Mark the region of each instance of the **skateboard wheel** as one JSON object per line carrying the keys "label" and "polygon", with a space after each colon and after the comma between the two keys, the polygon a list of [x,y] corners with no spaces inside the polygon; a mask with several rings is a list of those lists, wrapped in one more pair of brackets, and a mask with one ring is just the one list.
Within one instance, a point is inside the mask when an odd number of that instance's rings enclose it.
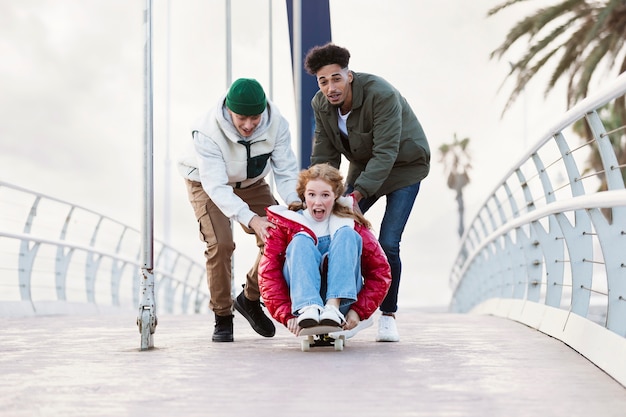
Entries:
{"label": "skateboard wheel", "polygon": [[344,340],[343,338],[339,338],[334,341],[334,345],[335,351],[342,351],[344,346]]}
{"label": "skateboard wheel", "polygon": [[301,349],[304,353],[305,352],[310,350],[310,344],[308,340],[302,340],[301,343]]}

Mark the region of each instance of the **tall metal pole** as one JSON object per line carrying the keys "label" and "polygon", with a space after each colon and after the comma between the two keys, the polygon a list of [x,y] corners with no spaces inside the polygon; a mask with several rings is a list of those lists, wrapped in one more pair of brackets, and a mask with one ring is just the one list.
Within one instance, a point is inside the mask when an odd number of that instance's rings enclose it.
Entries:
{"label": "tall metal pole", "polygon": [[[269,38],[269,76],[268,89],[269,99],[273,101],[273,11],[272,4],[273,0],[269,0],[268,16]],[[269,183],[271,191],[274,193],[275,187],[274,175],[272,170],[268,176],[269,178]]]}
{"label": "tall metal pole", "polygon": [[232,83],[232,54],[231,17],[231,0],[226,0],[226,87],[229,88]]}
{"label": "tall metal pole", "polygon": [[[293,69],[295,90],[296,118],[297,131],[301,134],[302,118],[302,112],[301,108],[302,98],[302,77],[301,73],[302,63],[302,7],[301,0],[293,0]],[[298,159],[300,162],[302,154],[301,141],[300,137],[297,141],[299,145],[298,150]]]}
{"label": "tall metal pole", "polygon": [[[171,67],[171,0],[167,0],[167,18],[166,51],[166,86],[165,103],[166,107],[165,124],[165,147],[164,170],[164,184],[163,207],[163,217],[164,239],[165,244],[170,245],[171,233],[171,181],[170,134],[170,115],[171,105],[170,101]],[[171,258],[170,260],[166,250],[166,268],[169,270]]]}
{"label": "tall metal pole", "polygon": [[269,75],[268,92],[270,100],[273,100],[273,14],[272,1],[274,0],[269,0],[268,20],[269,34]]}
{"label": "tall metal pole", "polygon": [[[226,0],[226,35],[225,33],[226,41],[226,88],[228,89],[232,83],[232,52],[231,19],[231,0]],[[235,258],[234,253],[231,256],[231,295],[234,299],[237,295],[235,287]],[[234,233],[234,225],[232,220],[230,221],[231,233]]]}
{"label": "tall metal pole", "polygon": [[145,39],[144,52],[144,176],[142,242],[142,251],[143,265],[141,269],[140,298],[141,297],[137,322],[141,336],[141,351],[154,347],[153,336],[157,324],[153,268],[154,264],[153,230],[154,220],[153,161],[153,108],[152,51],[152,0],[146,0],[146,8],[144,12]]}

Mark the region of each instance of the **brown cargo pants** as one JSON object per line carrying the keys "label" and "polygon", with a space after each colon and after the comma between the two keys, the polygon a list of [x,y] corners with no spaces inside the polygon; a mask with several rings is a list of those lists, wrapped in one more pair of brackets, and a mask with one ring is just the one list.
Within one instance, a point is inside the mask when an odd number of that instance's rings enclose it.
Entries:
{"label": "brown cargo pants", "polygon": [[[210,292],[210,300],[209,307],[216,315],[227,315],[232,314],[233,308],[231,281],[232,275],[231,262],[235,246],[232,229],[229,220],[214,203],[206,193],[199,182],[186,179],[189,200],[193,208],[199,227],[200,240],[206,243],[205,254],[208,287]],[[252,211],[262,217],[266,216],[265,208],[271,205],[277,204],[269,186],[263,179],[246,188],[233,188],[234,193],[247,203]],[[254,234],[259,251],[253,265],[246,276],[246,283],[244,287],[244,295],[250,300],[255,301],[260,298],[258,283],[258,266],[264,246],[263,241],[247,226],[241,225],[245,232],[249,234]]]}

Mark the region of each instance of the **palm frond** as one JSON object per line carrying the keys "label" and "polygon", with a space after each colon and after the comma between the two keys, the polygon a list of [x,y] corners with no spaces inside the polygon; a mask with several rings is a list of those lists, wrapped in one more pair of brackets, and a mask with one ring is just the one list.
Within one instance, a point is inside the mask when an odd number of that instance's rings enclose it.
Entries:
{"label": "palm frond", "polygon": [[500,58],[508,51],[510,47],[518,41],[522,37],[531,33],[535,25],[533,20],[535,16],[529,16],[516,24],[509,32],[506,37],[504,42],[494,50],[490,54],[490,59],[496,58]]}
{"label": "palm frond", "polygon": [[463,139],[459,142],[460,149],[461,148],[465,152],[469,144],[470,140],[471,139],[467,137]]}
{"label": "palm frond", "polygon": [[576,63],[579,56],[579,51],[578,44],[574,42],[566,42],[563,44],[556,47],[558,48],[562,48],[563,52],[560,59],[552,73],[552,74],[548,82],[548,90],[551,90],[555,86],[559,79],[561,79],[568,69],[569,69]]}
{"label": "palm frond", "polygon": [[490,53],[490,58],[493,59],[494,57],[501,58],[504,53],[523,36],[527,36],[531,39],[545,27],[553,21],[570,12],[571,3],[578,3],[584,0],[566,0],[564,4],[540,9],[518,22],[510,31],[502,44]]}
{"label": "palm frond", "polygon": [[609,23],[614,15],[615,10],[619,7],[624,5],[624,0],[609,0],[602,8],[596,9],[592,18],[590,15],[590,19],[594,21],[594,26],[590,29],[586,39],[585,40],[585,44],[590,42],[597,37],[599,33],[604,31],[609,27]]}
{"label": "palm frond", "polygon": [[561,3],[545,8],[541,8],[535,13],[536,19],[535,25],[537,30],[537,32],[552,22],[562,17],[571,13],[577,14],[580,9],[587,9],[587,0],[566,0]]}
{"label": "palm frond", "polygon": [[[589,19],[585,19],[583,25],[573,32],[567,40],[565,44],[557,46],[557,48],[564,48],[560,59],[552,73],[545,90],[545,94],[548,94],[555,86],[559,79],[569,70],[569,74],[575,74],[580,66],[580,58],[585,48],[583,41],[589,28],[592,23]],[[568,103],[570,103],[571,89],[573,85],[572,79],[570,79],[568,85]]]}
{"label": "palm frond", "polygon": [[619,35],[615,33],[611,33],[610,36],[611,40],[611,44],[609,48],[609,56],[612,61],[616,61],[620,52],[622,51],[624,44],[624,39],[623,35]]}
{"label": "palm frond", "polygon": [[581,65],[581,73],[573,93],[571,104],[575,103],[579,99],[586,97],[588,92],[589,83],[592,76],[599,63],[605,56],[611,43],[611,38],[604,38],[596,43],[596,45],[582,62]]}
{"label": "palm frond", "polygon": [[523,2],[528,0],[509,0],[504,3],[494,7],[488,11],[487,16],[491,16],[510,6],[514,4]]}
{"label": "palm frond", "polygon": [[[554,61],[554,66],[545,90],[546,97],[561,79],[567,78],[567,102],[569,106],[586,95],[594,72],[606,62],[609,68],[622,64],[620,73],[626,71],[626,62],[624,42],[626,38],[626,0],[561,0],[552,5],[537,10],[513,25],[502,43],[490,53],[490,59],[496,58],[500,59],[511,50],[513,45],[527,37],[527,48],[520,58],[511,62],[511,67],[499,89],[512,77],[516,76],[515,85],[502,111],[503,115],[517,99],[530,80],[543,68]],[[489,10],[488,16],[495,15],[501,11],[525,0],[508,0]],[[623,112],[626,118],[626,108]]]}
{"label": "palm frond", "polygon": [[510,95],[509,99],[507,101],[501,114],[503,116],[505,113],[516,100],[519,95],[524,89],[529,80],[535,75],[538,71],[558,50],[558,48],[551,51],[538,61],[531,68],[520,74],[517,84]]}
{"label": "palm frond", "polygon": [[557,40],[561,35],[567,31],[568,27],[572,21],[570,20],[564,24],[559,26],[542,39],[532,45],[526,54],[516,63],[521,70],[527,67],[534,58],[540,52],[546,47]]}
{"label": "palm frond", "polygon": [[613,10],[613,14],[608,18],[606,25],[606,31],[614,34],[619,37],[623,39],[626,35],[626,3],[622,3],[622,5],[617,7]]}

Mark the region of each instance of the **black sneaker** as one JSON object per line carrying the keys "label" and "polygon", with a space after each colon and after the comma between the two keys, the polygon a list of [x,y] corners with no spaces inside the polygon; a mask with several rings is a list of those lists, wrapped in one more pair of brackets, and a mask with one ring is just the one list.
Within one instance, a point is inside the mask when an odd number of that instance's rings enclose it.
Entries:
{"label": "black sneaker", "polygon": [[271,320],[264,314],[260,304],[260,300],[254,301],[248,300],[244,295],[243,290],[237,297],[234,302],[235,309],[246,318],[254,330],[259,334],[265,337],[273,337],[275,334],[275,327]]}
{"label": "black sneaker", "polygon": [[212,342],[233,342],[233,315],[223,316],[218,316],[216,313],[215,318],[215,326],[212,338]]}

